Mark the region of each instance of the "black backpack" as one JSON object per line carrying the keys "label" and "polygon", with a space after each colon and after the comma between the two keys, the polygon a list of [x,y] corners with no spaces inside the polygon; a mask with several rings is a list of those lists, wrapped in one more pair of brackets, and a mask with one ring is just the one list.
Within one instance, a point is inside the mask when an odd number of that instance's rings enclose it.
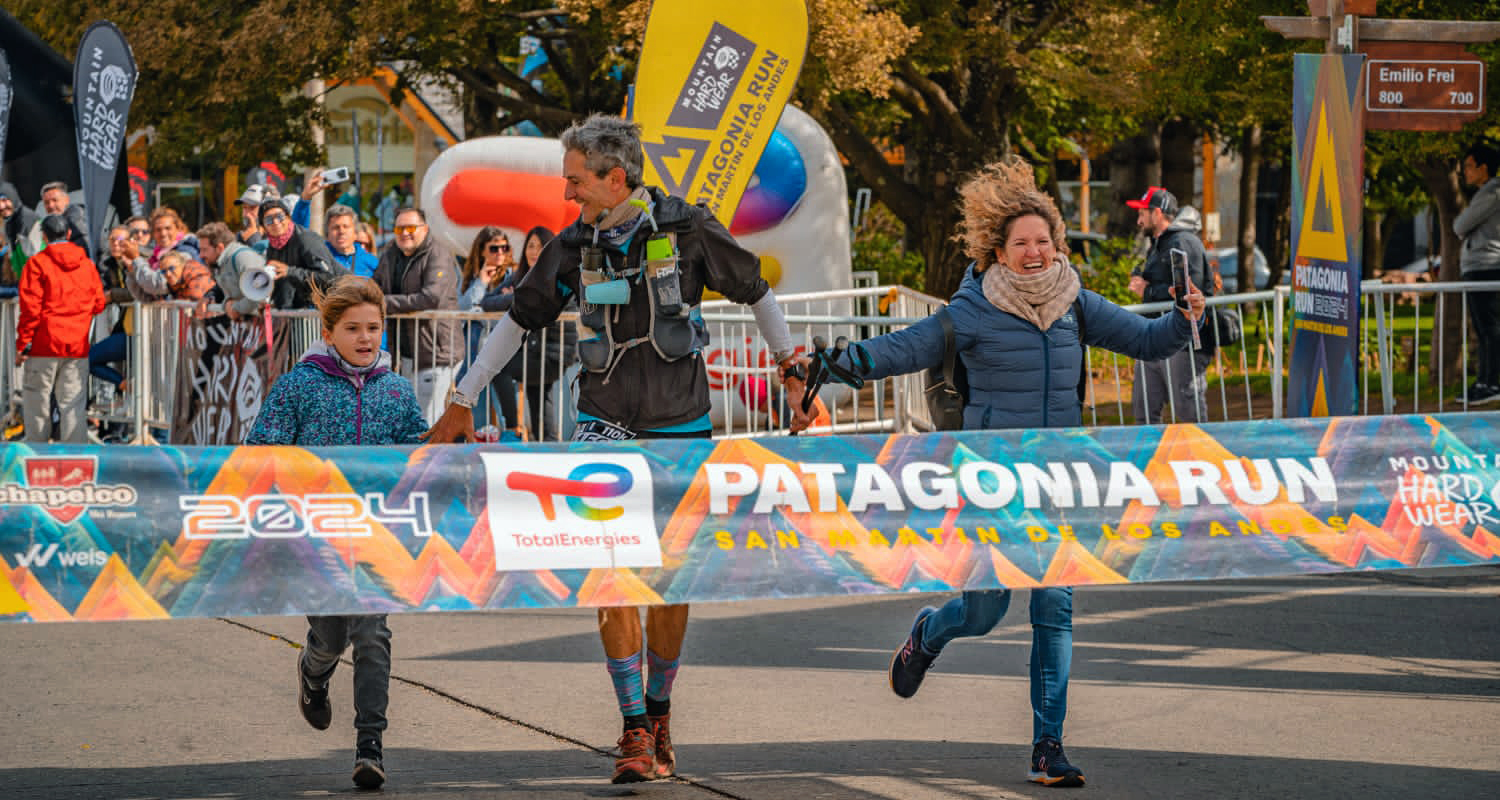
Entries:
{"label": "black backpack", "polygon": [[[929,369],[927,395],[929,414],[936,430],[961,430],[963,426],[963,410],[969,399],[969,389],[966,366],[958,356],[954,327],[946,304],[935,313],[944,333],[944,354],[942,366]],[[1080,343],[1085,340],[1085,324],[1080,293],[1072,305]],[[1084,364],[1077,388],[1080,404],[1085,403],[1088,381],[1088,370]]]}

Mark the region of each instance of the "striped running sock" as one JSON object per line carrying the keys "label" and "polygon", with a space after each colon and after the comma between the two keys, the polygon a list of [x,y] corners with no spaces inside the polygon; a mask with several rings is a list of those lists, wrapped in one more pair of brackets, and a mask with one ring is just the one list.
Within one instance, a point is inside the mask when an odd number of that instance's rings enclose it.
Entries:
{"label": "striped running sock", "polygon": [[643,716],[645,712],[641,658],[638,653],[625,658],[607,658],[607,669],[613,683],[622,714],[626,717]]}
{"label": "striped running sock", "polygon": [[669,660],[661,658],[648,648],[647,652],[648,666],[648,676],[646,688],[646,697],[653,700],[665,701],[670,698],[672,688],[679,666],[680,657]]}

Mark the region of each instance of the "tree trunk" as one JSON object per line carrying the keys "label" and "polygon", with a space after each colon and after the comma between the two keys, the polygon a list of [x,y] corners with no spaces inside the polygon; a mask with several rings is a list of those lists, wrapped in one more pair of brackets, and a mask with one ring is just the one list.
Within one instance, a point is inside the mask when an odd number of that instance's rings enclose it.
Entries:
{"label": "tree trunk", "polygon": [[1107,235],[1117,237],[1130,237],[1136,234],[1136,211],[1126,206],[1126,201],[1139,199],[1150,185],[1159,185],[1161,178],[1161,143],[1159,130],[1151,125],[1146,132],[1117,142],[1109,152],[1112,208],[1107,225]]}
{"label": "tree trunk", "polygon": [[1384,220],[1390,215],[1367,207],[1363,211],[1361,273],[1361,280],[1374,278],[1382,268],[1384,241],[1382,237]]}
{"label": "tree trunk", "polygon": [[1258,183],[1261,161],[1261,126],[1257,123],[1243,131],[1240,151],[1242,164],[1239,192],[1239,212],[1237,242],[1238,266],[1237,283],[1239,293],[1256,290],[1253,280],[1253,256],[1256,237],[1256,208],[1258,193]]}
{"label": "tree trunk", "polygon": [[496,104],[476,91],[465,91],[464,117],[465,139],[498,134],[497,125],[500,108]]}
{"label": "tree trunk", "polygon": [[1199,205],[1196,199],[1195,184],[1197,161],[1201,139],[1196,125],[1184,120],[1174,119],[1163,125],[1161,136],[1160,184],[1175,196],[1180,206]]}
{"label": "tree trunk", "polygon": [[[1424,185],[1438,212],[1438,226],[1441,237],[1441,263],[1438,281],[1459,281],[1459,254],[1462,243],[1453,229],[1453,221],[1461,209],[1462,201],[1456,168],[1442,159],[1430,159],[1417,166]],[[1434,326],[1428,367],[1434,377],[1438,374],[1440,355],[1442,374],[1449,380],[1460,373],[1458,368],[1464,332],[1462,328],[1462,307],[1458,294],[1442,295],[1442,327]]]}

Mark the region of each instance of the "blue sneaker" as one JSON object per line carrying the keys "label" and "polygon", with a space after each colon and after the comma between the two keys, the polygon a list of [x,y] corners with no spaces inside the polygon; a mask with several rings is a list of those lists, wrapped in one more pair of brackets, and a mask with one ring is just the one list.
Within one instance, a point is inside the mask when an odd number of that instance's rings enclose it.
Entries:
{"label": "blue sneaker", "polygon": [[894,656],[889,669],[889,681],[892,689],[899,697],[909,698],[915,695],[937,654],[927,652],[921,645],[923,622],[938,610],[932,607],[924,607],[917,615],[908,638]]}
{"label": "blue sneaker", "polygon": [[1059,741],[1049,737],[1045,737],[1034,745],[1028,775],[1029,781],[1052,787],[1079,787],[1084,785],[1085,780],[1081,770],[1069,763]]}

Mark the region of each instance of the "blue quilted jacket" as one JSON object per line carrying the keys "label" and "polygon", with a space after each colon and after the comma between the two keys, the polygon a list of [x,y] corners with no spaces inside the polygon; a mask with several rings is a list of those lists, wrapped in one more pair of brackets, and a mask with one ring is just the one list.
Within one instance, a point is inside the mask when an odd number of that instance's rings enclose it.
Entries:
{"label": "blue quilted jacket", "polygon": [[377,367],[360,377],[352,376],[343,371],[321,343],[314,345],[292,369],[277,380],[261,408],[245,445],[293,445],[312,446],[417,444],[427,426],[409,381],[388,369],[389,354],[382,352]]}
{"label": "blue quilted jacket", "polygon": [[[998,309],[984,296],[979,276],[970,268],[949,306],[957,349],[967,371],[969,398],[964,410],[964,429],[998,429],[1068,427],[1082,424],[1082,410],[1077,392],[1083,361],[1078,324],[1072,308],[1043,332],[1030,322]],[[1140,360],[1160,360],[1182,349],[1191,337],[1191,322],[1179,312],[1149,320],[1123,309],[1093,291],[1083,290],[1080,295],[1087,346],[1104,348]],[[935,315],[902,330],[861,342],[874,363],[866,378],[875,379],[942,366],[945,336]]]}

